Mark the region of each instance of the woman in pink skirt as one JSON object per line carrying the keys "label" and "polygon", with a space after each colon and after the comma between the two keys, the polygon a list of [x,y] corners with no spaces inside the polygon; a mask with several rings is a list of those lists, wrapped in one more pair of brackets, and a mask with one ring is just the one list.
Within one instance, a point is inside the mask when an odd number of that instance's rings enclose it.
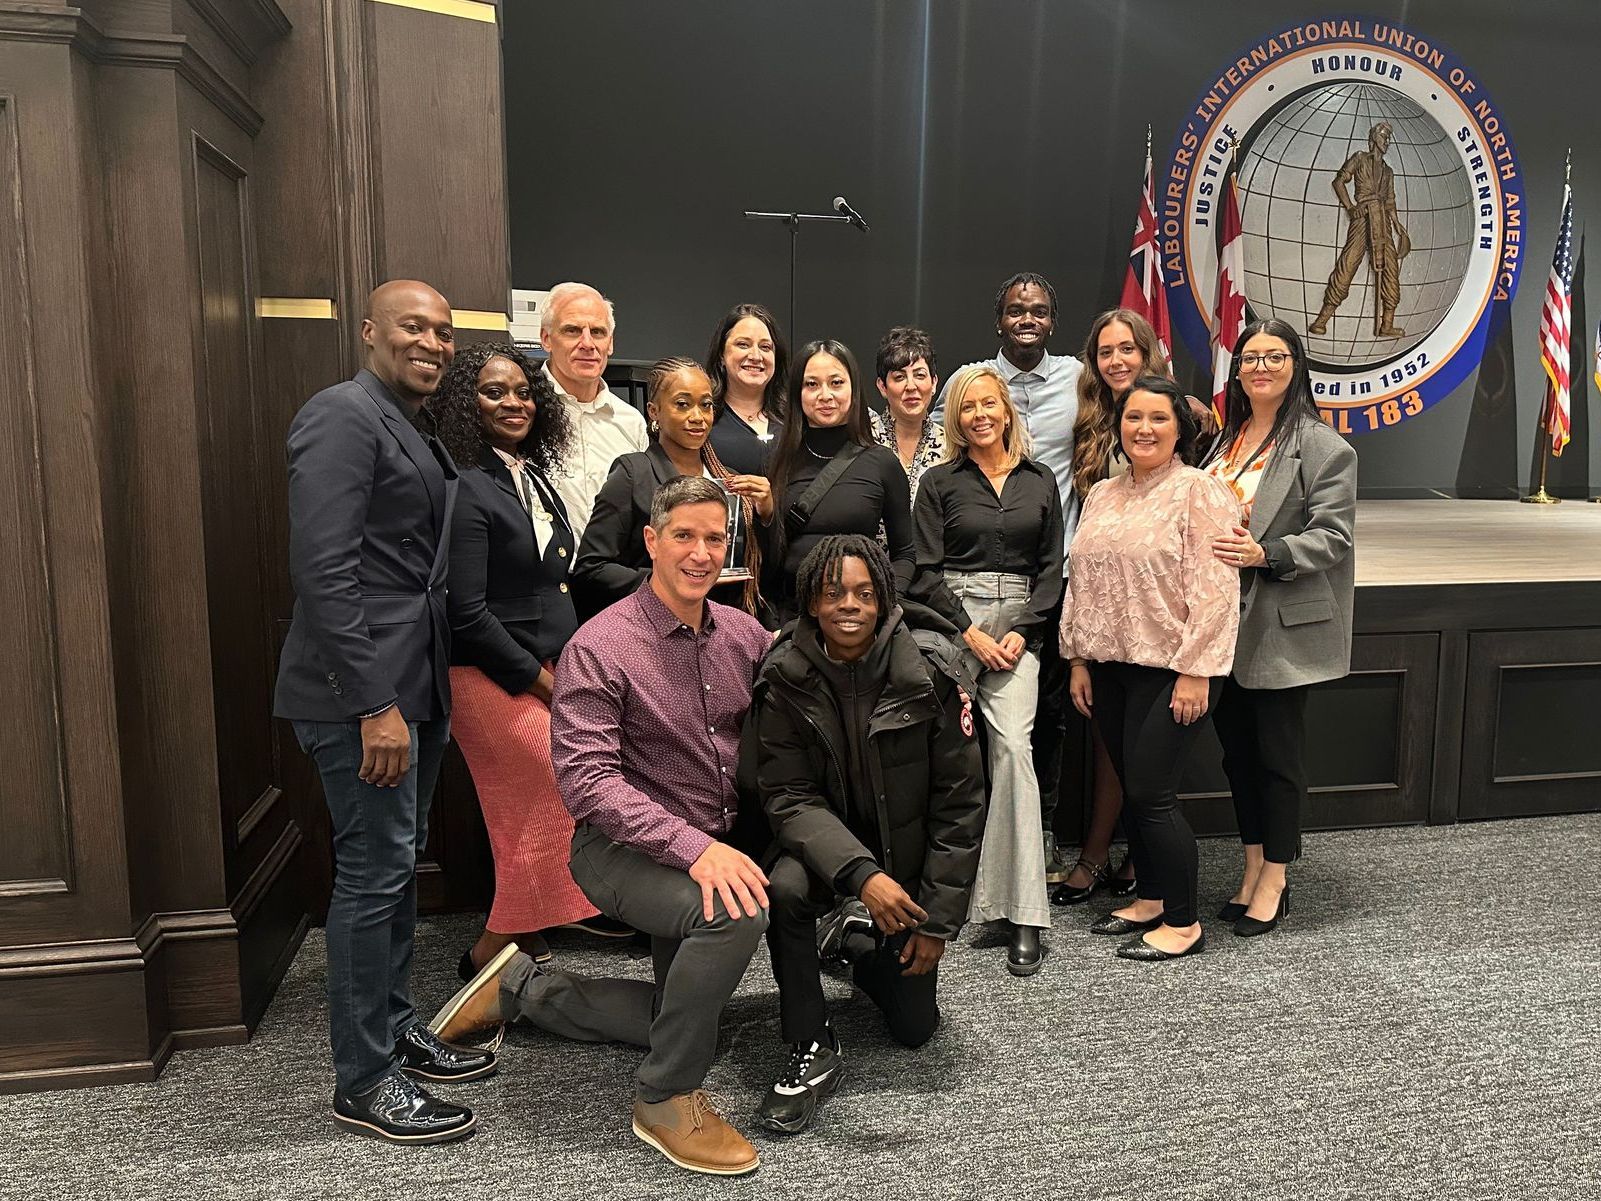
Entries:
{"label": "woman in pink skirt", "polygon": [[565,411],[544,378],[521,353],[509,345],[482,344],[460,350],[428,407],[437,422],[438,436],[461,469],[452,525],[448,582],[452,645],[452,731],[472,774],[492,847],[496,879],[493,905],[482,935],[464,957],[459,971],[468,978],[511,941],[538,960],[551,957],[541,930],[593,918],[596,911],[573,882],[567,865],[574,824],[560,800],[551,765],[549,708],[555,659],[578,625],[566,580],[575,545],[567,515],[546,475],[566,448],[571,433]]}

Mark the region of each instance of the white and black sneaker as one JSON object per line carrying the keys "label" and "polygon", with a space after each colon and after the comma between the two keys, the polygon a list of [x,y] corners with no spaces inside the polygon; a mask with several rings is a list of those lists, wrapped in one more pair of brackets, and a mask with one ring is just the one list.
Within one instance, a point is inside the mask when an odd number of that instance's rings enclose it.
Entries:
{"label": "white and black sneaker", "polygon": [[840,960],[847,960],[846,938],[855,931],[860,931],[871,936],[874,924],[865,904],[858,899],[848,898],[820,920],[818,927],[818,946],[819,960],[825,963]]}
{"label": "white and black sneaker", "polygon": [[806,1128],[818,1108],[836,1090],[844,1075],[843,1058],[831,1033],[828,1043],[793,1044],[788,1064],[759,1107],[758,1120],[765,1129],[779,1133],[799,1133]]}

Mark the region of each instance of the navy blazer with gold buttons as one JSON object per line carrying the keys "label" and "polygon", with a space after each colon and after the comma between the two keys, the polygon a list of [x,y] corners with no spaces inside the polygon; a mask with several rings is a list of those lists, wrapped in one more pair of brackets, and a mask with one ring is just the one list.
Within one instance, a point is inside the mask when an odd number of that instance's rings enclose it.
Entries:
{"label": "navy blazer with gold buttons", "polygon": [[450,708],[446,575],[458,473],[438,440],[414,427],[398,397],[365,368],[355,378],[315,394],[296,415],[288,432],[290,569],[296,597],[291,627],[281,655],[274,704],[275,716],[296,720],[351,721],[397,703],[406,721],[423,721],[447,716]]}

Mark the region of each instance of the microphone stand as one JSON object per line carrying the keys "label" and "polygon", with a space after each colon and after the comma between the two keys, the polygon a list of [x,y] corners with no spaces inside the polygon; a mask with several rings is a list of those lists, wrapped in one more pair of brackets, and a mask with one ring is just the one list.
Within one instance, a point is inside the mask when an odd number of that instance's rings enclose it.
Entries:
{"label": "microphone stand", "polygon": [[853,223],[852,218],[838,213],[821,214],[817,213],[746,211],[742,215],[748,220],[776,220],[788,226],[790,234],[789,279],[789,340],[792,354],[795,348],[795,289],[798,236],[802,222]]}

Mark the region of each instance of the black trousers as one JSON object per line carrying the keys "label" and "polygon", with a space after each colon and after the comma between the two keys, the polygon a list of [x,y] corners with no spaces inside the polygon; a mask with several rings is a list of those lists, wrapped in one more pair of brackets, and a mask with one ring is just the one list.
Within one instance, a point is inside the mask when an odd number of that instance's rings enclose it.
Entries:
{"label": "black trousers", "polygon": [[[769,922],[767,937],[780,998],[782,1039],[791,1044],[821,1041],[828,1021],[827,1003],[823,993],[816,939],[816,923],[838,900],[831,883],[817,878],[797,859],[785,854],[768,870]],[[875,929],[872,948],[853,948],[853,981],[882,1012],[892,1038],[914,1049],[929,1041],[940,1023],[936,998],[937,968],[923,976],[904,975],[898,958],[907,940],[907,933],[884,938]]]}
{"label": "black trousers", "polygon": [[1059,653],[1059,631],[1062,605],[1059,601],[1047,625],[1040,651],[1040,667],[1036,716],[1032,734],[1032,756],[1039,789],[1043,832],[1051,833],[1062,790],[1061,782],[1065,743],[1070,719],[1076,715],[1069,696],[1070,664]]}
{"label": "black trousers", "polygon": [[[1194,833],[1177,804],[1177,787],[1187,758],[1208,718],[1186,726],[1176,721],[1169,707],[1177,675],[1172,670],[1113,662],[1092,664],[1093,714],[1124,792],[1124,821],[1137,876],[1139,898],[1163,901],[1166,924],[1180,928],[1198,921],[1197,883],[1198,859]],[[1223,682],[1214,678],[1210,683],[1208,714],[1216,707]]]}
{"label": "black trousers", "polygon": [[1227,677],[1215,717],[1215,725],[1224,754],[1223,767],[1229,781],[1242,842],[1247,845],[1262,845],[1265,859],[1277,864],[1287,864],[1300,857],[1301,817],[1307,790],[1305,763],[1305,712],[1309,688],[1304,686],[1284,689],[1248,689]]}

